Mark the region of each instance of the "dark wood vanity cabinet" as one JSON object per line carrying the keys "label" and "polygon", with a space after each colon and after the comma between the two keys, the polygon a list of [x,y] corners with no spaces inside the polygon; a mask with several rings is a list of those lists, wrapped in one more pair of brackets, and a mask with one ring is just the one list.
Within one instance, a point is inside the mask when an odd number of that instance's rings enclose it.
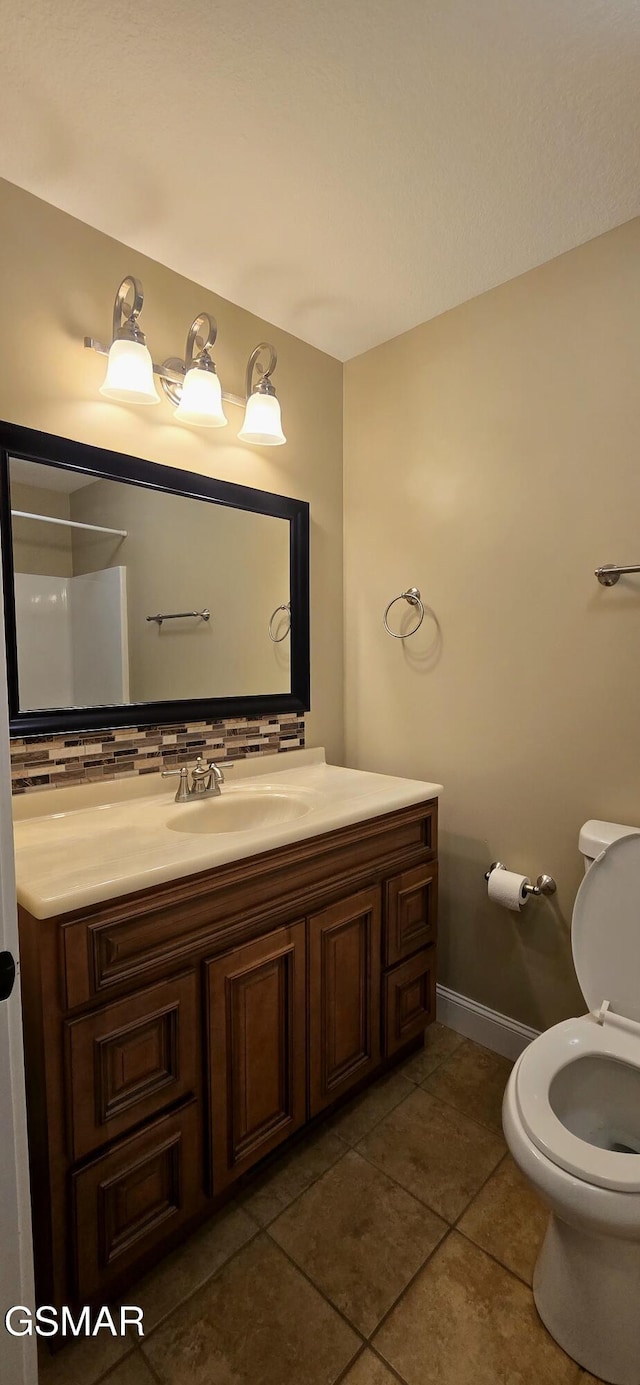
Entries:
{"label": "dark wood vanity cabinet", "polygon": [[417,1043],[435,1015],[435,987],[437,803],[432,800],[140,893],[40,922],[20,909],[22,979],[34,1223],[39,1302],[107,1302],[222,1202],[240,1178],[307,1124],[379,1073],[387,1062]]}

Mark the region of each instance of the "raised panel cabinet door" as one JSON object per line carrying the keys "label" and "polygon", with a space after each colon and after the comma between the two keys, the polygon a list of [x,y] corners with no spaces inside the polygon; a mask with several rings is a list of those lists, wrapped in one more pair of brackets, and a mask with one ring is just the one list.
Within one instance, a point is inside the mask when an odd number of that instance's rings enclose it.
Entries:
{"label": "raised panel cabinet door", "polygon": [[381,917],[380,890],[377,886],[356,893],[309,917],[309,936],[310,1114],[314,1116],[374,1070],[380,1062],[380,939]]}
{"label": "raised panel cabinet door", "polygon": [[211,1192],[218,1193],[302,1125],[306,1118],[306,943],[304,922],[298,922],[207,963],[209,1089],[213,1178]]}
{"label": "raised panel cabinet door", "polygon": [[384,1026],[385,1056],[389,1057],[421,1034],[428,1024],[435,1020],[436,976],[435,948],[429,948],[397,966],[384,977]]}
{"label": "raised panel cabinet door", "polygon": [[385,966],[391,966],[435,941],[437,925],[437,889],[438,875],[436,861],[410,869],[386,881],[385,889],[385,905],[384,938]]}

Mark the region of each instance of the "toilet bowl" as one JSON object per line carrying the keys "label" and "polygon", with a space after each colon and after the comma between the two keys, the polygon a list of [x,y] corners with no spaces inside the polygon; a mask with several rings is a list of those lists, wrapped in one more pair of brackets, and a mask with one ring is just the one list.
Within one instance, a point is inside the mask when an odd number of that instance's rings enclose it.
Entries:
{"label": "toilet bowl", "polygon": [[556,1025],[533,1041],[514,1064],[503,1102],[503,1129],[513,1157],[549,1208],[550,1220],[534,1272],[533,1291],[538,1312],[553,1337],[583,1368],[612,1385],[640,1385],[640,833],[635,829],[591,823],[581,833],[581,846],[591,860],[575,901],[571,935],[576,972],[591,1013]]}

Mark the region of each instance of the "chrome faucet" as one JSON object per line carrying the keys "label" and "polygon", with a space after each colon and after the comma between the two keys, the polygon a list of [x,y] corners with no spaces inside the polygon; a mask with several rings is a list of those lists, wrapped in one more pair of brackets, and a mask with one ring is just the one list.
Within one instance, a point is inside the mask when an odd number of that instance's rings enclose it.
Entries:
{"label": "chrome faucet", "polygon": [[179,769],[162,771],[162,777],[170,777],[179,776],[180,782],[175,797],[175,803],[190,802],[194,797],[201,798],[212,796],[220,796],[221,792],[220,786],[224,781],[224,773],[214,761],[207,763],[200,755],[191,771],[191,782],[189,782],[189,769],[185,764]]}

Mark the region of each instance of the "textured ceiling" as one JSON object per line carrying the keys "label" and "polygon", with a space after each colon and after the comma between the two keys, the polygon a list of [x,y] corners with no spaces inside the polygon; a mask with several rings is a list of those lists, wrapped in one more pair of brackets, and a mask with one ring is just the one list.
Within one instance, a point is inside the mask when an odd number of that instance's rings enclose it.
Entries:
{"label": "textured ceiling", "polygon": [[636,0],[272,0],[265,5],[199,0],[181,5],[163,0],[15,0],[2,6],[3,73],[0,88],[0,175],[344,360],[619,224],[640,212],[640,6]]}

